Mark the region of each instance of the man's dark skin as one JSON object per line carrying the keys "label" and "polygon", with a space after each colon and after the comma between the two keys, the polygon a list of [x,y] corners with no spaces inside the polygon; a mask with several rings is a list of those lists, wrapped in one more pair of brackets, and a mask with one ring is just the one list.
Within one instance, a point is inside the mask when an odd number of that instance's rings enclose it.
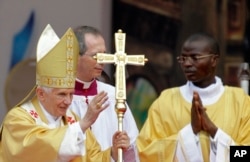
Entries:
{"label": "man's dark skin", "polygon": [[[218,54],[213,53],[212,50],[209,45],[209,41],[204,39],[200,39],[198,40],[187,40],[184,44],[181,51],[181,55],[184,56],[191,56],[196,55],[200,56],[207,55],[211,54],[213,56],[195,60],[197,61],[192,61],[191,58],[187,58],[181,65],[182,70],[183,70],[187,80],[192,81],[194,85],[201,88],[205,88],[214,83],[215,83],[215,71],[218,59]],[[202,102],[198,93],[194,91],[193,96],[191,111],[191,123],[194,134],[196,134],[200,132],[200,131],[204,131],[208,133],[211,137],[214,137],[218,129],[216,125],[211,121],[206,112],[206,108],[204,108]]]}

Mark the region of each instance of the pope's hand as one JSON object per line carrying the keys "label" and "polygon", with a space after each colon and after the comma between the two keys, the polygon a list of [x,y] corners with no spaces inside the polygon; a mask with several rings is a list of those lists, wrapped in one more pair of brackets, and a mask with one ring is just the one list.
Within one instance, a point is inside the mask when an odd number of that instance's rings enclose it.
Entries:
{"label": "pope's hand", "polygon": [[83,132],[88,128],[94,123],[101,112],[106,109],[109,105],[108,99],[107,92],[101,91],[103,92],[101,92],[95,96],[88,106],[88,107],[87,111],[85,115],[80,121],[80,125]]}

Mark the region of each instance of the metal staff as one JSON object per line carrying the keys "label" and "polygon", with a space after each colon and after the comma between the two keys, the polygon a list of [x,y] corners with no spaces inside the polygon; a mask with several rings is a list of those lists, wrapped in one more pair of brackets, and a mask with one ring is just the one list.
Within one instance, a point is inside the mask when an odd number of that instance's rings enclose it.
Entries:
{"label": "metal staff", "polygon": [[[121,31],[123,30],[119,29],[117,33],[115,33],[115,46],[116,50],[115,54],[99,53],[98,52],[95,58],[96,59],[98,63],[105,64],[114,63],[116,67],[115,83],[116,93],[116,99],[115,110],[117,114],[118,122],[118,130],[121,131],[123,130],[123,122],[124,114],[126,111],[126,87],[125,66],[128,65],[140,65],[142,66],[148,61],[147,58],[144,58],[144,55],[127,55],[125,52],[125,42],[126,34]],[[118,162],[122,162],[123,160],[123,155],[122,150],[120,147],[118,150]]]}

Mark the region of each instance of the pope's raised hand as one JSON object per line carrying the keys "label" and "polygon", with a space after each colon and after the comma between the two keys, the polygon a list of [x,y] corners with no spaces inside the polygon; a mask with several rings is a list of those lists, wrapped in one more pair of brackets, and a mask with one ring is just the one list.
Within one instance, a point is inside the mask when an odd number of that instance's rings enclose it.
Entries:
{"label": "pope's raised hand", "polygon": [[94,97],[92,101],[89,103],[87,111],[85,115],[80,121],[80,124],[81,128],[85,133],[85,130],[91,126],[96,120],[100,113],[109,106],[108,97],[107,92],[102,91]]}

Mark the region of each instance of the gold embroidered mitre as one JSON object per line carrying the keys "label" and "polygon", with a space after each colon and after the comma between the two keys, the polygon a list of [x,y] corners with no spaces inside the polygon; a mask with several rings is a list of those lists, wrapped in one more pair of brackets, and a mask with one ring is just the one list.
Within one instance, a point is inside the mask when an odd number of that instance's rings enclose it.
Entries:
{"label": "gold embroidered mitre", "polygon": [[74,88],[76,75],[77,60],[79,53],[79,47],[77,39],[72,29],[70,27],[60,40],[50,25],[48,24],[42,33],[39,39],[37,46],[37,54],[36,77],[36,84],[42,86],[50,87],[55,88]]}

